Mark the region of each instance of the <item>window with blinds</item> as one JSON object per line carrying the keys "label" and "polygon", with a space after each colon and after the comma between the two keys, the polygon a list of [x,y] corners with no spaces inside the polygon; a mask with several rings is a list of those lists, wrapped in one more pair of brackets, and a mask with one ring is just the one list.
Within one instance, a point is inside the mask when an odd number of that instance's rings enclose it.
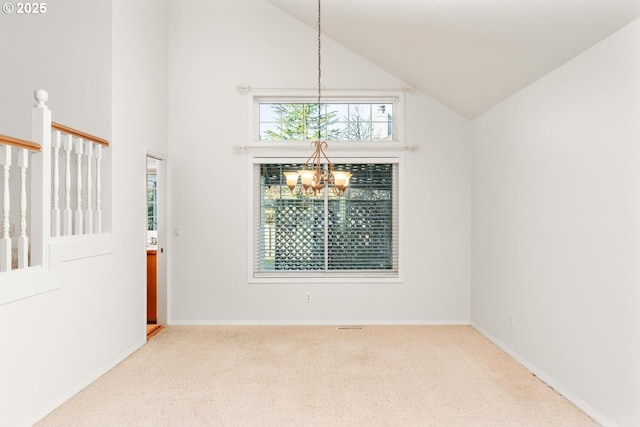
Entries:
{"label": "window with blinds", "polygon": [[290,163],[265,163],[255,165],[256,187],[254,206],[254,277],[398,277],[398,216],[397,163],[363,163],[335,164],[335,170],[346,170],[352,173],[350,185],[345,195],[336,196],[328,189],[316,196],[292,194],[284,181],[283,171],[300,169],[303,165]]}

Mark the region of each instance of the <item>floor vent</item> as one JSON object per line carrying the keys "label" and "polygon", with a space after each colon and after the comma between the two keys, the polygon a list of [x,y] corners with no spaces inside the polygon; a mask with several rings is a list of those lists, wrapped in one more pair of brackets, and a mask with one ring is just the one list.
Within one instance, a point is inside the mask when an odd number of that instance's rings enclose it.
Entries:
{"label": "floor vent", "polygon": [[362,330],[365,328],[362,326],[339,326],[335,329],[340,330]]}

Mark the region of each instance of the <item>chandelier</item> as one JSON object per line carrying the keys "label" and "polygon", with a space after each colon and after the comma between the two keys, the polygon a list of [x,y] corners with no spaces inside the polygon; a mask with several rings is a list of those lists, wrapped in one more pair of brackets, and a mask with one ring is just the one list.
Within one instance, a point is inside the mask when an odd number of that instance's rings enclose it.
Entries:
{"label": "chandelier", "polygon": [[334,166],[327,156],[325,151],[328,147],[327,142],[321,139],[321,123],[322,119],[321,110],[321,34],[321,0],[318,0],[317,39],[318,49],[317,53],[318,63],[318,92],[317,99],[318,121],[318,139],[312,143],[314,151],[305,162],[302,169],[298,171],[291,171],[283,172],[287,185],[293,194],[294,193],[298,183],[299,176],[302,188],[299,191],[306,195],[315,195],[323,189],[329,186],[334,194],[339,196],[344,194],[349,185],[352,174],[345,171],[335,171]]}

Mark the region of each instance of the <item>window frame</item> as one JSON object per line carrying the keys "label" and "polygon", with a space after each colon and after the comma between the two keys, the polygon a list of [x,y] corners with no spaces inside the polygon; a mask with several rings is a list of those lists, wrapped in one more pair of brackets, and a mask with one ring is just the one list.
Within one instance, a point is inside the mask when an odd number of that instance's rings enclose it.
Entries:
{"label": "window frame", "polygon": [[[404,92],[397,90],[373,90],[369,91],[329,90],[323,90],[321,104],[344,103],[368,103],[393,104],[392,140],[335,140],[327,141],[331,144],[336,144],[342,147],[399,147],[403,145],[404,137]],[[306,89],[289,89],[285,90],[261,89],[257,90],[252,89],[250,112],[250,120],[251,126],[249,130],[250,145],[268,145],[284,147],[306,144],[309,140],[260,140],[260,103],[306,103],[313,104],[317,103],[317,92]]]}
{"label": "window frame", "polygon": [[258,247],[260,217],[256,218],[256,214],[260,209],[260,176],[259,169],[261,164],[278,163],[296,163],[304,162],[305,158],[299,157],[276,158],[272,157],[253,157],[251,164],[251,197],[249,209],[250,228],[249,233],[249,283],[290,283],[302,281],[306,283],[366,282],[380,282],[384,283],[401,281],[401,251],[402,234],[400,226],[401,198],[400,157],[379,157],[373,158],[351,157],[342,157],[331,160],[335,164],[346,163],[393,164],[394,168],[393,199],[395,241],[394,245],[397,250],[395,271],[385,270],[372,270],[296,271],[281,270],[270,272],[258,272],[254,270]]}
{"label": "window frame", "polygon": [[355,103],[360,102],[393,104],[393,139],[374,141],[351,141],[347,140],[329,141],[328,156],[334,164],[347,163],[391,163],[396,167],[394,189],[396,190],[395,199],[397,264],[394,273],[387,270],[379,272],[368,270],[353,270],[322,273],[315,272],[283,271],[272,274],[254,274],[254,264],[257,248],[255,244],[257,238],[254,214],[259,207],[260,199],[259,173],[255,169],[262,163],[303,163],[312,152],[311,141],[267,140],[260,140],[260,119],[259,115],[260,103],[317,102],[317,92],[306,89],[247,89],[250,107],[249,145],[243,148],[247,150],[247,165],[249,186],[248,197],[248,260],[247,275],[249,284],[349,283],[392,284],[403,282],[403,249],[404,243],[402,221],[404,185],[403,181],[404,161],[404,153],[407,148],[404,142],[404,92],[400,90],[337,90],[323,91],[322,103]]}

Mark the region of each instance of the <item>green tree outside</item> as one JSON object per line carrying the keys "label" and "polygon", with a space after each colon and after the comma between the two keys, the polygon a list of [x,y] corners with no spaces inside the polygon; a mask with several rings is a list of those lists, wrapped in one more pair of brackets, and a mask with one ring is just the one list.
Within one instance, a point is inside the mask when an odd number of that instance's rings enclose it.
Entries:
{"label": "green tree outside", "polygon": [[265,139],[272,140],[298,140],[302,141],[323,139],[328,140],[341,139],[342,133],[340,129],[331,127],[337,122],[337,111],[327,111],[327,104],[299,104],[271,104],[272,110],[279,121],[275,123],[275,131],[271,129],[264,131]]}

